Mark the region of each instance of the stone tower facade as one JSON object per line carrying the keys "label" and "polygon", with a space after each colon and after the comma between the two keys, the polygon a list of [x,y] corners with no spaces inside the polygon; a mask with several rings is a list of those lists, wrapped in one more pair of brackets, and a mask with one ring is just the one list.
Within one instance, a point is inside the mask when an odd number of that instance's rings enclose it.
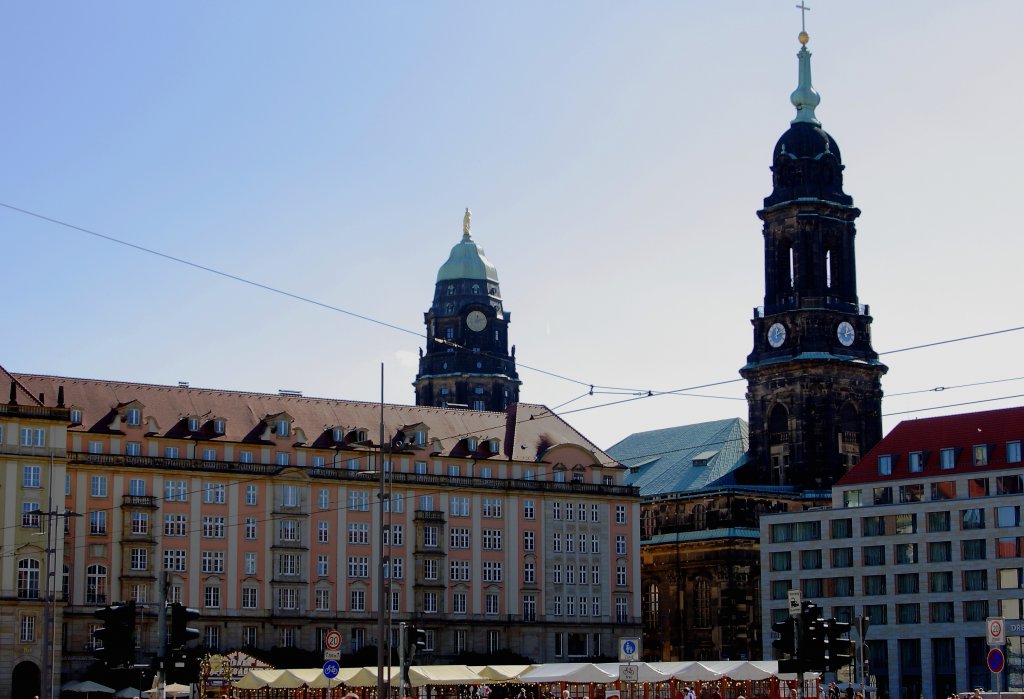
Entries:
{"label": "stone tower facade", "polygon": [[[829,487],[882,437],[880,378],[887,370],[872,347],[869,308],[857,301],[854,222],[860,213],[843,189],[843,165],[837,143],[821,126],[813,111],[820,100],[810,81],[810,54],[804,45],[798,53],[800,80],[791,98],[798,114],[776,145],[773,156],[773,191],[758,214],[763,222],[765,278],[764,306],[754,310],[754,347],[740,373],[747,381],[750,458],[749,478],[758,484],[789,485],[813,489]],[[801,43],[806,44],[807,34],[801,33]]]}
{"label": "stone tower facade", "polygon": [[448,259],[438,272],[432,306],[425,314],[427,348],[420,356],[418,373],[414,383],[417,405],[467,408],[475,410],[502,411],[519,400],[519,380],[515,365],[515,347],[509,352],[508,333],[510,314],[504,310],[496,269],[486,258],[482,247],[472,240],[470,228],[470,213],[467,208],[464,220],[462,240],[453,247]]}

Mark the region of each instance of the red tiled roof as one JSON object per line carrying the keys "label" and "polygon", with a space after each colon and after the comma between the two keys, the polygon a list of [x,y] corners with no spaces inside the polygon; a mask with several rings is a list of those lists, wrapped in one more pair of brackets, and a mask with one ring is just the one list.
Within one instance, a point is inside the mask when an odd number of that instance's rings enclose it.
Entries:
{"label": "red tiled roof", "polygon": [[[0,367],[0,378],[3,382],[5,389],[13,384],[17,403],[35,406],[41,406],[44,404],[24,386],[16,377],[1,366]],[[57,396],[56,390],[48,396],[44,396],[50,403],[51,405],[55,405]],[[5,390],[0,398],[4,402],[10,401],[10,391]]]}
{"label": "red tiled roof", "polygon": [[[982,472],[1007,467],[1006,443],[1010,441],[1024,440],[1024,406],[1004,409],[904,421],[900,423],[861,459],[859,463],[837,482],[837,486],[970,472]],[[956,456],[954,469],[940,469],[940,449],[954,448]],[[987,466],[975,466],[973,462],[973,447],[984,444],[989,446]],[[892,475],[880,476],[878,472],[878,456],[893,455]],[[925,459],[922,471],[911,473],[909,469],[910,452],[924,452]]]}
{"label": "red tiled roof", "polygon": [[[83,424],[69,428],[69,432],[106,432],[118,409],[136,400],[142,405],[143,420],[156,419],[157,436],[184,439],[195,438],[184,427],[183,418],[198,416],[203,426],[215,418],[225,420],[225,435],[213,435],[208,428],[199,435],[203,441],[258,442],[265,419],[285,412],[294,419],[293,429],[301,429],[305,436],[304,446],[313,446],[335,427],[365,429],[374,445],[379,440],[380,404],[367,402],[113,381],[24,374],[10,374],[22,385],[33,392],[56,396],[58,387],[63,386],[66,407],[82,410]],[[501,453],[490,457],[529,461],[540,459],[548,447],[561,444],[574,444],[594,453],[594,464],[619,466],[613,459],[543,405],[521,403],[511,407],[508,414],[436,407],[384,404],[385,435],[389,440],[404,426],[426,425],[428,432],[427,454],[433,439],[441,439],[441,454],[485,458],[489,456],[483,449],[474,454],[465,453],[462,439],[475,436],[481,441],[499,439]]]}

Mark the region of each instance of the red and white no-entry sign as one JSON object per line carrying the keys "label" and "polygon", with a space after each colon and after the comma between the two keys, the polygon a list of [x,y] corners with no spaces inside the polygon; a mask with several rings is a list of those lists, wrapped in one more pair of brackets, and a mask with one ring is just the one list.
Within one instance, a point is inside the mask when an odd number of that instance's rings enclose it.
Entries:
{"label": "red and white no-entry sign", "polygon": [[326,633],[324,640],[324,646],[326,650],[339,650],[342,644],[342,637],[340,632],[336,630],[331,630]]}
{"label": "red and white no-entry sign", "polygon": [[987,645],[1005,645],[1005,630],[1004,619],[1001,617],[990,617],[986,620],[987,640]]}

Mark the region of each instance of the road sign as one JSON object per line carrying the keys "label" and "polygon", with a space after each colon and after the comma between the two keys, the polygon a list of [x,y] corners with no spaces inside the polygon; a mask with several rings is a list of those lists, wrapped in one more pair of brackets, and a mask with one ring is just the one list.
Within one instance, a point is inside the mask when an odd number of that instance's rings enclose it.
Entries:
{"label": "road sign", "polygon": [[323,675],[329,679],[337,677],[340,672],[340,667],[338,662],[333,660],[329,660],[323,664]]}
{"label": "road sign", "polygon": [[987,640],[987,644],[991,646],[1000,646],[1005,644],[1005,630],[1004,619],[1001,617],[990,617],[986,619]]}
{"label": "road sign", "polygon": [[1012,636],[1024,636],[1024,621],[1020,620],[1007,620],[1004,625],[1006,634]]}
{"label": "road sign", "polygon": [[802,595],[801,590],[797,589],[788,590],[789,611],[790,617],[797,617],[801,616],[802,602]]}
{"label": "road sign", "polygon": [[987,655],[987,665],[992,673],[1001,673],[1005,664],[1005,656],[1002,650],[995,646],[994,648],[990,649]]}
{"label": "road sign", "polygon": [[638,682],[639,666],[635,665],[627,665],[619,665],[619,680],[625,682]]}
{"label": "road sign", "polygon": [[340,660],[341,654],[341,650],[324,650],[324,660],[332,660],[336,661]]}
{"label": "road sign", "polygon": [[336,630],[330,630],[325,634],[324,641],[325,649],[329,651],[336,651],[340,649],[342,644],[342,636],[340,632]]}
{"label": "road sign", "polygon": [[637,661],[639,658],[639,653],[640,643],[639,638],[619,638],[619,661]]}

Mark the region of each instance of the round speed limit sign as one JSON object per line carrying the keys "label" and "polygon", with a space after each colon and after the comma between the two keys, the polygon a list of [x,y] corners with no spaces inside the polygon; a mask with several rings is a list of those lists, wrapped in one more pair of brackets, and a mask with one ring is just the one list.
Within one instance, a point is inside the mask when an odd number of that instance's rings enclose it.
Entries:
{"label": "round speed limit sign", "polygon": [[342,644],[342,637],[340,632],[336,630],[329,630],[325,636],[324,641],[324,647],[328,650],[339,650]]}

